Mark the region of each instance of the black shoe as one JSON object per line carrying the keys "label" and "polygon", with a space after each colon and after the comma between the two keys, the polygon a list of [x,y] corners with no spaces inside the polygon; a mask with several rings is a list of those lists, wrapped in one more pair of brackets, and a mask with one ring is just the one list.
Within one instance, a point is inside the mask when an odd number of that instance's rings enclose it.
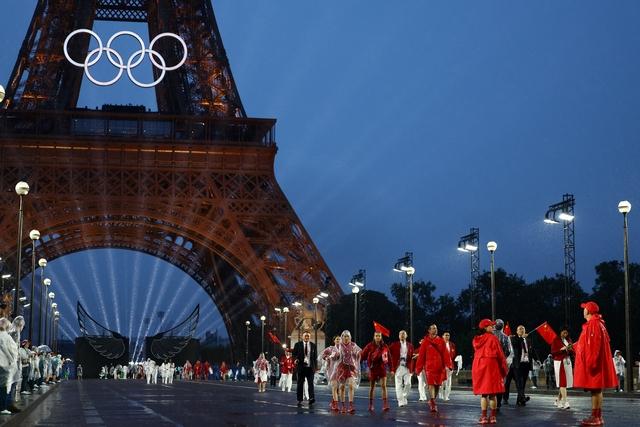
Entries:
{"label": "black shoe", "polygon": [[298,408],[302,407],[302,402],[300,401],[297,402],[297,407],[300,407]]}
{"label": "black shoe", "polygon": [[505,405],[509,405],[509,403],[508,399],[504,399],[503,402]]}
{"label": "black shoe", "polygon": [[526,400],[522,403],[527,402],[530,400],[530,396],[526,396],[525,399]]}
{"label": "black shoe", "polygon": [[309,406],[312,406],[315,402],[315,398],[311,398],[309,401]]}
{"label": "black shoe", "polygon": [[12,413],[18,413],[22,411],[14,405],[13,404],[7,407],[7,409]]}

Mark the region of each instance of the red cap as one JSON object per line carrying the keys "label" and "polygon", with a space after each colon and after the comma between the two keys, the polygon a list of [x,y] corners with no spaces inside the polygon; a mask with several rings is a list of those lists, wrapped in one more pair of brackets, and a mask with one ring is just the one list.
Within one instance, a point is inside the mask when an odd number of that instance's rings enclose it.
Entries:
{"label": "red cap", "polygon": [[493,326],[497,323],[496,322],[489,319],[482,319],[479,323],[479,327],[480,329],[484,329],[489,326]]}
{"label": "red cap", "polygon": [[594,314],[599,312],[599,307],[596,303],[592,301],[588,301],[588,302],[583,303],[579,306],[582,308],[586,308],[589,314]]}

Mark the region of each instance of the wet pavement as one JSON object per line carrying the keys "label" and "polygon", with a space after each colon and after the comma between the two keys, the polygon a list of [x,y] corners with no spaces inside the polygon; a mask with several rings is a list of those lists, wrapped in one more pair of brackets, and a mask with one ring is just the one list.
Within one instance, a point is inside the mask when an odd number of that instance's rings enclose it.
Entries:
{"label": "wet pavement", "polygon": [[[295,393],[284,393],[277,389],[270,389],[265,393],[257,393],[253,383],[187,382],[176,382],[172,385],[150,385],[138,380],[85,380],[62,382],[17,417],[10,419],[4,426],[235,426],[398,426],[412,425],[429,426],[475,426],[479,415],[479,399],[466,390],[453,390],[450,402],[439,402],[439,415],[431,414],[424,402],[417,402],[417,390],[413,389],[409,405],[398,409],[394,398],[390,400],[393,409],[385,413],[380,412],[381,400],[376,400],[376,412],[371,414],[367,411],[368,401],[366,394],[369,387],[359,387],[356,399],[356,413],[352,415],[333,414],[328,409],[329,393],[325,385],[316,389],[317,402],[312,410],[306,405],[297,409]],[[586,393],[570,397],[571,410],[557,410],[553,404],[554,396],[533,393],[527,407],[504,406],[498,419],[499,426],[575,426],[587,415],[590,399]],[[606,397],[604,415],[607,426],[626,426],[639,425],[640,398]],[[396,392],[390,387],[390,397]]]}

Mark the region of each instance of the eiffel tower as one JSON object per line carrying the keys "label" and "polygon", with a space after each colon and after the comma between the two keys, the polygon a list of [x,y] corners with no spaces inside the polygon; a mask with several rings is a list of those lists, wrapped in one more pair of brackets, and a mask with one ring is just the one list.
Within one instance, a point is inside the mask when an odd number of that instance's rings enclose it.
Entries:
{"label": "eiffel tower", "polygon": [[[275,141],[275,119],[247,118],[235,84],[209,0],[39,0],[7,87],[0,111],[0,251],[9,266],[17,266],[18,198],[13,190],[17,181],[26,181],[32,188],[24,200],[25,238],[23,242],[22,267],[23,278],[31,272],[31,242],[26,235],[31,228],[40,230],[42,236],[36,247],[37,256],[52,260],[74,252],[98,248],[122,248],[151,254],[177,266],[202,286],[220,310],[235,351],[245,348],[245,320],[260,326],[259,316],[274,313],[274,307],[303,301],[303,309],[310,311],[312,298],[321,292],[329,293],[328,302],[335,302],[343,293],[274,177]],[[84,71],[67,60],[64,53],[65,38],[76,29],[91,29],[97,21],[147,22],[150,38],[169,31],[181,37],[187,45],[187,58],[183,66],[167,73],[155,89],[158,111],[154,113],[124,108],[89,110],[76,108]],[[68,52],[71,58],[87,58],[90,36],[82,33],[69,41]],[[154,47],[168,65],[178,63],[184,52],[170,40]],[[289,334],[296,322],[289,322]],[[154,67],[154,79],[160,72]]]}

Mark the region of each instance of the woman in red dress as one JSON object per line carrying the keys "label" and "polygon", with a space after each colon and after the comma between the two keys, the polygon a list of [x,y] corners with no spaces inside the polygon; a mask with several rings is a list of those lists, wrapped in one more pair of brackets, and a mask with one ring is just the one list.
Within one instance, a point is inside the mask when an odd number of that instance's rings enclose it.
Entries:
{"label": "woman in red dress", "polygon": [[417,376],[424,370],[426,374],[426,378],[429,389],[430,399],[428,403],[430,407],[431,412],[437,412],[437,408],[435,400],[441,385],[447,377],[446,369],[453,369],[453,365],[446,349],[446,344],[442,338],[438,336],[438,330],[436,324],[429,325],[427,336],[424,337],[420,346],[415,371]]}
{"label": "woman in red dress", "polygon": [[582,331],[578,341],[573,345],[575,352],[574,387],[582,388],[591,393],[592,412],[590,417],[583,419],[582,426],[600,426],[604,424],[601,411],[603,399],[603,389],[617,387],[618,382],[610,348],[610,339],[603,320],[599,312],[599,306],[593,301],[581,304],[583,315],[586,320],[582,327]]}
{"label": "woman in red dress", "polygon": [[567,388],[573,388],[573,370],[570,356],[574,353],[568,331],[565,329],[560,332],[560,337],[556,337],[551,344],[551,351],[554,362],[554,366],[556,382],[556,386],[560,389],[555,402],[556,406],[561,409],[570,409],[567,397]]}
{"label": "woman in red dress", "polygon": [[[494,424],[497,422],[496,418],[497,394],[504,393],[504,379],[507,374],[507,363],[500,343],[498,339],[493,333],[495,322],[488,319],[482,319],[479,324],[479,333],[473,340],[474,356],[472,368],[472,377],[473,391],[475,395],[481,395],[481,416],[479,420],[479,424]],[[487,409],[489,405],[491,409],[490,417],[487,417]]]}
{"label": "woman in red dress", "polygon": [[386,343],[382,340],[382,336],[381,332],[375,332],[373,341],[367,344],[362,351],[361,359],[366,359],[369,370],[369,379],[370,383],[369,398],[369,411],[374,411],[373,401],[376,383],[380,380],[382,392],[383,406],[383,411],[389,411],[387,395],[386,379],[386,365],[389,364],[389,349]]}

